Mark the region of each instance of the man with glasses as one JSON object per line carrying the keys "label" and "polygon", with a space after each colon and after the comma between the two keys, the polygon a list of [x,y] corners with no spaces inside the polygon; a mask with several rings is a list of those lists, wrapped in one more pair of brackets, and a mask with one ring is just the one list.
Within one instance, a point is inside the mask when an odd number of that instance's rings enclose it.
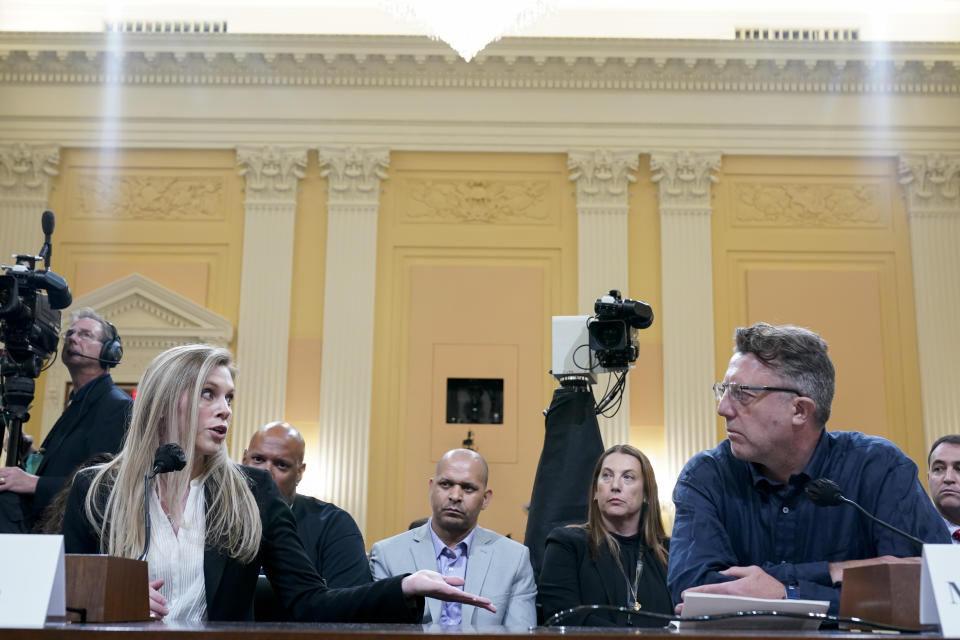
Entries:
{"label": "man with glasses", "polygon": [[[130,418],[132,398],[116,386],[108,372],[122,358],[122,346],[115,328],[90,308],[81,308],[72,312],[70,326],[64,336],[61,357],[71,376],[72,386],[69,404],[46,437],[39,451],[32,451],[27,461],[26,470],[15,467],[0,467],[0,492],[10,492],[22,495],[24,518],[20,528],[28,532],[54,496],[82,463],[96,454],[119,452]],[[25,437],[25,447],[31,447],[32,439]]]}
{"label": "man with glasses", "polygon": [[944,524],[919,483],[917,466],[890,441],[856,432],[828,432],[825,427],[830,416],[835,374],[824,339],[805,328],[760,323],[735,330],[736,346],[723,381],[714,385],[719,414],[726,420],[727,439],[715,448],[695,455],[680,473],[674,493],[676,513],[669,558],[668,585],[675,603],[681,603],[685,590],[765,598],[795,598],[829,600],[833,614],[837,610],[843,571],[847,568],[885,562],[918,562],[919,546],[869,521],[852,508],[843,505],[831,508],[815,506],[803,491],[808,481],[824,477],[834,480],[845,495],[879,518],[927,542],[949,543]]}

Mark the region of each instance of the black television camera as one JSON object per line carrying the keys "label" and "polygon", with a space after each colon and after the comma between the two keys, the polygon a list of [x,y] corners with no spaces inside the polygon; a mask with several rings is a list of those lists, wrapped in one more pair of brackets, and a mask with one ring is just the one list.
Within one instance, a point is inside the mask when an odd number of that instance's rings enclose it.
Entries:
{"label": "black television camera", "polygon": [[607,369],[618,370],[625,369],[638,358],[637,330],[649,328],[653,321],[653,313],[651,307],[644,302],[627,299],[623,300],[619,290],[611,290],[608,295],[603,296],[595,301],[595,316],[588,320],[589,347],[594,353],[601,366]]}
{"label": "black television camera", "polygon": [[[18,466],[20,462],[20,448],[12,443],[20,443],[23,422],[29,421],[28,411],[34,398],[35,380],[45,368],[45,363],[57,351],[61,326],[61,310],[72,304],[72,295],[65,279],[50,270],[51,238],[55,223],[54,214],[46,210],[42,216],[42,227],[45,238],[39,255],[15,254],[13,266],[0,265],[4,273],[0,277],[0,342],[4,343],[0,357],[0,377],[2,381],[2,403],[0,411],[8,432],[10,445],[7,455],[6,466]],[[38,261],[43,261],[45,269],[36,269]]]}

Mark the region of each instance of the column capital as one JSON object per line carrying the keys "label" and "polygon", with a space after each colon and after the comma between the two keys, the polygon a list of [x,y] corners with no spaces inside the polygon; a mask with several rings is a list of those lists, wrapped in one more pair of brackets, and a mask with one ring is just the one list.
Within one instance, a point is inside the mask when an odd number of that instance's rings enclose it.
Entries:
{"label": "column capital", "polygon": [[45,203],[48,195],[52,177],[58,175],[59,149],[58,145],[17,143],[16,144],[0,145],[0,199],[39,199]]}
{"label": "column capital", "polygon": [[307,147],[283,147],[270,145],[258,146],[247,145],[237,147],[237,164],[241,166],[239,175],[246,177],[246,202],[273,202],[296,203],[298,180],[304,177],[303,171],[307,163]]}
{"label": "column capital", "polygon": [[673,152],[651,152],[650,166],[653,173],[652,181],[659,184],[659,198],[661,214],[670,212],[683,213],[709,213],[711,208],[710,199],[710,185],[719,181],[715,174],[720,168],[722,154],[718,152],[673,151]]}
{"label": "column capital", "polygon": [[903,187],[908,209],[908,213],[911,217],[948,214],[960,214],[960,153],[930,153],[928,154],[900,154],[899,159],[899,182]]}
{"label": "column capital", "polygon": [[385,147],[339,146],[321,146],[318,150],[318,161],[322,169],[321,176],[327,178],[329,183],[329,202],[333,204],[340,203],[356,205],[379,205],[379,183],[389,177],[385,170],[389,165],[389,149]]}
{"label": "column capital", "polygon": [[634,172],[638,169],[639,155],[637,151],[616,151],[605,149],[568,151],[568,168],[571,172],[569,178],[577,183],[577,198],[578,208],[591,207],[627,206],[627,188],[629,183],[637,181]]}

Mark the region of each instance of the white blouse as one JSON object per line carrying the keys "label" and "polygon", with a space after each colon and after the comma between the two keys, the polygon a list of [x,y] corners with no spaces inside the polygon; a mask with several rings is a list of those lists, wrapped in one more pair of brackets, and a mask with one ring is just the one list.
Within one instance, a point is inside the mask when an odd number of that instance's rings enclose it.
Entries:
{"label": "white blouse", "polygon": [[193,621],[202,622],[207,620],[204,572],[205,506],[203,486],[199,478],[191,481],[184,513],[184,523],[176,534],[163,509],[157,490],[151,491],[150,509],[151,521],[151,540],[147,557],[149,581],[164,579],[164,584],[158,591],[167,599],[168,614],[163,620]]}

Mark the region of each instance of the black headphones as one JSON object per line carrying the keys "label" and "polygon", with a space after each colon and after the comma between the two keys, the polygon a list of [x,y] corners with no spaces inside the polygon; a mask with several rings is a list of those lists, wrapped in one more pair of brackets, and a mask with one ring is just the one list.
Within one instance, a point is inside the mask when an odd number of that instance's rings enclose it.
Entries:
{"label": "black headphones", "polygon": [[99,363],[103,369],[110,369],[120,363],[123,355],[123,346],[118,331],[114,325],[108,321],[102,320],[109,329],[111,335],[103,342],[99,356]]}

